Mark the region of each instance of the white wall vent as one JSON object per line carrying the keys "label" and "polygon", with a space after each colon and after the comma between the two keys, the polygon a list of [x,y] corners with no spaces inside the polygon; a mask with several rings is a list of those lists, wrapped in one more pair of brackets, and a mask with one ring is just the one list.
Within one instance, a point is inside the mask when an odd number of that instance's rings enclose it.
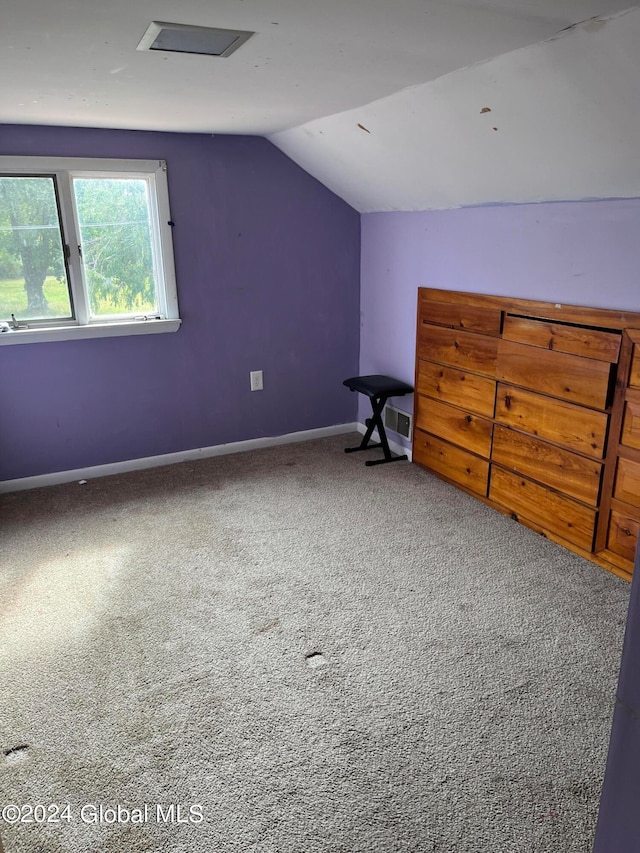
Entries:
{"label": "white wall vent", "polygon": [[384,410],[384,420],[385,428],[393,431],[407,438],[411,438],[411,424],[412,418],[410,414],[387,405]]}

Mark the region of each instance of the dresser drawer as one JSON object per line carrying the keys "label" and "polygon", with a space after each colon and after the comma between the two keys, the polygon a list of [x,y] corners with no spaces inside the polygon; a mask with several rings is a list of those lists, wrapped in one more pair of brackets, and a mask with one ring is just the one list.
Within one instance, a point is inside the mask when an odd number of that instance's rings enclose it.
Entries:
{"label": "dresser drawer", "polygon": [[422,295],[419,308],[419,315],[422,321],[498,336],[501,329],[501,311],[498,309],[479,307],[463,304],[457,304],[428,300]]}
{"label": "dresser drawer", "polygon": [[494,417],[496,385],[494,380],[480,375],[420,359],[418,363],[417,388],[418,393],[452,404],[489,418]]}
{"label": "dresser drawer", "polygon": [[416,424],[417,428],[435,435],[484,457],[489,458],[491,450],[491,442],[493,425],[491,421],[441,402],[418,394],[415,399],[416,403]]}
{"label": "dresser drawer", "polygon": [[504,323],[502,337],[506,340],[514,341],[552,351],[562,352],[612,363],[618,362],[621,341],[621,334],[550,321],[506,315]]}
{"label": "dresser drawer", "polygon": [[560,445],[574,451],[599,459],[603,458],[608,418],[606,414],[532,392],[499,383],[497,391],[496,406],[496,419],[507,425]]}
{"label": "dresser drawer", "polygon": [[505,471],[492,464],[489,497],[510,510],[520,520],[525,519],[545,530],[552,532],[586,551],[591,551],[593,542],[596,517],[596,511],[552,491],[521,476]]}
{"label": "dresser drawer", "polygon": [[598,502],[602,469],[602,464],[596,461],[550,444],[537,438],[497,425],[494,429],[493,440],[492,460],[515,472],[526,476],[580,501],[596,506]]}
{"label": "dresser drawer", "polygon": [[614,492],[614,497],[624,502],[640,508],[640,462],[636,462],[625,458],[618,458]]}
{"label": "dresser drawer", "polygon": [[421,324],[418,334],[418,355],[422,358],[494,378],[498,345],[498,339],[490,336],[436,326]]}
{"label": "dresser drawer", "polygon": [[611,365],[607,362],[588,359],[565,353],[542,349],[519,343],[504,340],[499,343],[497,362],[496,379],[582,405],[603,410],[607,407],[610,384]]}
{"label": "dresser drawer", "polygon": [[634,343],[633,348],[629,381],[629,385],[633,387],[640,387],[640,331],[634,330],[629,330],[628,334],[632,339]]}
{"label": "dresser drawer", "polygon": [[413,454],[413,461],[468,489],[482,496],[486,496],[487,490],[489,466],[488,462],[441,439],[416,429],[414,433]]}
{"label": "dresser drawer", "polygon": [[626,446],[633,448],[640,449],[640,401],[627,399],[625,403],[621,443]]}
{"label": "dresser drawer", "polygon": [[628,515],[616,510],[612,510],[610,517],[610,521],[607,544],[607,547],[616,554],[628,560],[633,564],[635,557],[640,527],[640,521],[633,515]]}

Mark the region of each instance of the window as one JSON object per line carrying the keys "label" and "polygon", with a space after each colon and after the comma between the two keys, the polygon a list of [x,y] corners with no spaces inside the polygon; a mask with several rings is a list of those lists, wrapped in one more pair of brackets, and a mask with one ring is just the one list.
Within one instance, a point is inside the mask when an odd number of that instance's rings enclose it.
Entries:
{"label": "window", "polygon": [[175,331],[179,326],[165,163],[161,161],[138,161],[0,157],[0,344],[83,337]]}

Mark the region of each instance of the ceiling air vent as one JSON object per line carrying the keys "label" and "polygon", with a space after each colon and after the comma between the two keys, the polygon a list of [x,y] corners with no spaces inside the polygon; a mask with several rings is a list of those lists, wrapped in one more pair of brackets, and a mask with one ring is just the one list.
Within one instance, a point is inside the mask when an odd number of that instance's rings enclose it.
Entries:
{"label": "ceiling air vent", "polygon": [[219,57],[228,57],[250,38],[255,32],[223,29],[154,21],[149,26],[137,47],[138,50],[154,50],[209,55]]}

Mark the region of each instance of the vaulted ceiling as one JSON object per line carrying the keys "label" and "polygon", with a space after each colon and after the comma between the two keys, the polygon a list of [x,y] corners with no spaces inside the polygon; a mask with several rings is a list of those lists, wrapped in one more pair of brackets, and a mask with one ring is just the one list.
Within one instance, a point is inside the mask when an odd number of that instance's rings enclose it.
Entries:
{"label": "vaulted ceiling", "polygon": [[[178,6],[168,0],[107,0],[101,4],[77,0],[21,0],[0,11],[0,123],[69,125],[213,133],[263,134],[352,205],[362,211],[444,208],[472,204],[640,195],[640,8],[619,0],[327,0],[184,0]],[[257,34],[227,59],[135,50],[151,20],[251,30]]]}

